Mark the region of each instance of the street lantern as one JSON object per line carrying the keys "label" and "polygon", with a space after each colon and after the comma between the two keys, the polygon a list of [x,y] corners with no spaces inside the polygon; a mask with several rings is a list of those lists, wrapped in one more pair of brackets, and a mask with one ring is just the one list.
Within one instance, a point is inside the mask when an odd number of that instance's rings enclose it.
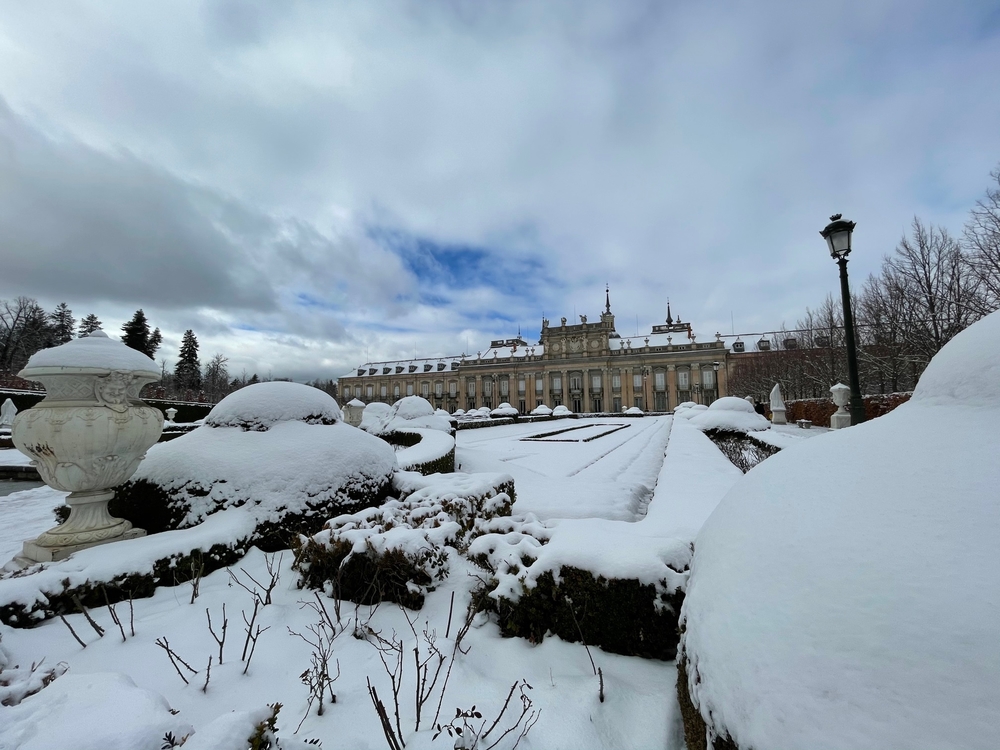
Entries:
{"label": "street lantern", "polygon": [[827,242],[831,257],[837,262],[840,269],[840,275],[845,334],[850,384],[850,402],[851,424],[855,425],[865,421],[865,411],[863,399],[861,395],[857,363],[856,346],[847,269],[848,256],[851,251],[852,234],[856,223],[842,219],[842,215],[838,213],[830,217],[831,221],[820,233]]}
{"label": "street lantern", "polygon": [[831,217],[831,222],[820,233],[826,239],[831,256],[836,260],[845,259],[850,254],[852,234],[855,227],[855,222],[842,219],[842,214],[836,214]]}

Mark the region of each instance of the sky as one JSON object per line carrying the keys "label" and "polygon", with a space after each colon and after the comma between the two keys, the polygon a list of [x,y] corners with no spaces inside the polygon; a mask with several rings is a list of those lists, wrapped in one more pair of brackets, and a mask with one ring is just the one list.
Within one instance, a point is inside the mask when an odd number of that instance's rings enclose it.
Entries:
{"label": "sky", "polygon": [[337,377],[368,361],[476,352],[499,337],[538,337],[541,319],[598,315],[608,286],[619,332],[631,335],[665,319],[667,298],[703,341],[718,331],[757,332],[788,326],[838,288],[838,273],[818,233],[836,211],[857,222],[850,279],[859,286],[917,217],[960,234],[970,207],[985,193],[1000,157],[1000,6],[995,0],[738,1],[428,0],[331,1],[181,0],[165,3],[0,0],[0,299],[32,296],[48,309],[65,300],[78,318],[93,312],[114,332],[140,307],[165,336],[158,358],[172,369],[184,329],[199,336],[203,364],[216,352],[229,357],[229,370],[300,380]]}

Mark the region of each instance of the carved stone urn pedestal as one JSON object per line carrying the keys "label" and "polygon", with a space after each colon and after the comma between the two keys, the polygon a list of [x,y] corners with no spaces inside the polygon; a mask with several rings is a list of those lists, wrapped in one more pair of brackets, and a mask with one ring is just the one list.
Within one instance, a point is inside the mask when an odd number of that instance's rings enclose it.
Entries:
{"label": "carved stone urn pedestal", "polygon": [[830,388],[833,400],[838,409],[830,418],[830,426],[834,429],[840,429],[851,426],[851,415],[847,408],[850,398],[850,388],[842,383],[838,383]]}
{"label": "carved stone urn pedestal", "polygon": [[43,481],[52,488],[71,493],[66,500],[71,513],[65,522],[24,543],[22,554],[14,560],[21,566],[64,559],[79,549],[145,535],[145,531],[110,515],[107,507],[116,487],[132,476],[148,449],[159,440],[163,425],[162,413],[139,400],[141,386],[160,378],[155,361],[96,330],[90,335],[34,354],[19,376],[46,386],[46,398],[34,407],[17,415],[11,431],[15,447],[31,457]]}

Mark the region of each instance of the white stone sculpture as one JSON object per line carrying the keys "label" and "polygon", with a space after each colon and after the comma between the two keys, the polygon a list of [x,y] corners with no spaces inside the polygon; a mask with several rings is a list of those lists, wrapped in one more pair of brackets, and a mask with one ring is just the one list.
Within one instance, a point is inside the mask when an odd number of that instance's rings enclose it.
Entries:
{"label": "white stone sculpture", "polygon": [[850,387],[841,383],[838,383],[830,388],[833,400],[839,409],[831,416],[830,426],[834,429],[839,429],[851,426],[851,415],[847,408],[850,398]]}
{"label": "white stone sculpture", "polygon": [[17,409],[13,402],[10,398],[7,398],[0,409],[0,427],[8,426],[12,425],[16,414],[17,414]]}
{"label": "white stone sculpture", "polygon": [[167,423],[171,424],[175,423],[175,418],[178,411],[176,408],[170,407],[165,412],[167,419]]}
{"label": "white stone sculpture", "polygon": [[32,458],[44,482],[55,489],[71,493],[66,500],[71,512],[66,522],[24,543],[22,555],[15,560],[22,565],[63,559],[79,549],[144,535],[145,531],[109,514],[107,504],[115,496],[112,489],[132,476],[146,452],[159,439],[163,425],[162,413],[139,400],[140,388],[160,378],[159,368],[151,358],[108,337],[100,328],[89,335],[34,354],[19,375],[46,386],[46,398],[34,407],[16,415],[11,434],[16,447]]}
{"label": "white stone sculpture", "polygon": [[772,415],[772,424],[787,424],[785,403],[782,398],[780,388],[780,384],[776,384],[773,388],[770,394],[770,404]]}

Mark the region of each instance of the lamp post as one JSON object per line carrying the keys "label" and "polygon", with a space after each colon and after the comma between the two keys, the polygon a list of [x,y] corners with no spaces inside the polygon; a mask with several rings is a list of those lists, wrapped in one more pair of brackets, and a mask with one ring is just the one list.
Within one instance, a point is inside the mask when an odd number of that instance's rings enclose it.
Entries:
{"label": "lamp post", "polygon": [[831,257],[839,264],[849,374],[850,386],[850,401],[851,423],[855,425],[865,421],[865,411],[863,399],[860,392],[853,318],[851,306],[847,269],[848,256],[851,251],[851,240],[855,222],[842,219],[842,215],[838,213],[830,217],[832,221],[819,233],[827,242]]}

